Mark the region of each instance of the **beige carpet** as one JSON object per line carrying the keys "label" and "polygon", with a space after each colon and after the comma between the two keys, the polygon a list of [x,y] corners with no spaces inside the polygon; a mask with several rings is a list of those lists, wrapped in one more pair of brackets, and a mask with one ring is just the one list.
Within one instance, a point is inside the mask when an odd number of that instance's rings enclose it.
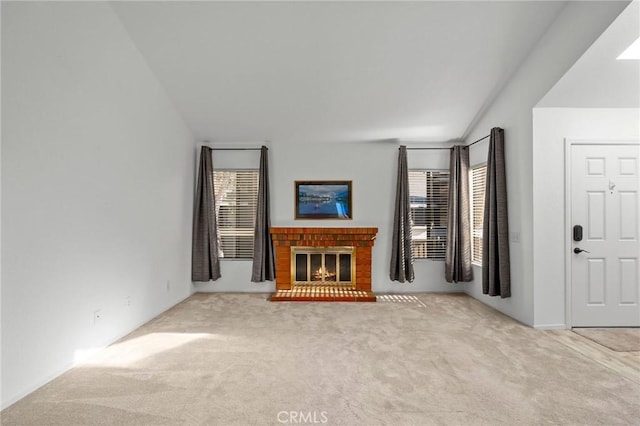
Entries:
{"label": "beige carpet", "polygon": [[574,332],[610,349],[619,352],[627,352],[640,351],[640,328],[573,328]]}
{"label": "beige carpet", "polygon": [[[600,347],[568,330],[548,332],[530,329],[463,295],[438,295],[430,294],[381,298],[380,303],[269,303],[264,295],[220,294],[197,294],[95,356],[91,361],[77,367],[2,412],[1,425],[254,425],[273,424],[386,425],[444,425],[637,424],[640,417],[640,377],[637,359],[629,359],[631,368],[618,371],[614,363],[604,364],[588,355],[594,348],[581,352],[581,344]],[[616,353],[602,347],[607,352],[602,358],[609,362]]]}

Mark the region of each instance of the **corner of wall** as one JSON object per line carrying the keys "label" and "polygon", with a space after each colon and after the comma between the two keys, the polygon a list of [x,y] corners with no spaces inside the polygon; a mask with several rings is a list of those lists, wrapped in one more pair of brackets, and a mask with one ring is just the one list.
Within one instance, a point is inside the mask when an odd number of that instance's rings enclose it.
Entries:
{"label": "corner of wall", "polygon": [[[536,271],[534,267],[534,237],[536,233],[533,217],[533,176],[534,172],[533,121],[533,108],[575,62],[620,12],[622,5],[611,2],[569,2],[503,89],[472,128],[465,140],[472,141],[486,135],[490,128],[497,126],[505,129],[509,211],[509,225],[511,232],[519,232],[518,242],[513,237],[510,244],[512,267],[512,298],[505,299],[490,298],[482,294],[476,281],[465,286],[465,293],[528,325],[534,326],[534,283]],[[479,144],[471,148],[476,150],[486,148],[486,144]]]}

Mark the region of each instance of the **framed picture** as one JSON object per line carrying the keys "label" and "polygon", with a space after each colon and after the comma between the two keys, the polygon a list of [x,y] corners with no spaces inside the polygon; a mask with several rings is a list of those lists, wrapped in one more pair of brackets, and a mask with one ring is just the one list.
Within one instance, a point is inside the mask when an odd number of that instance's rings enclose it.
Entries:
{"label": "framed picture", "polygon": [[352,181],[295,181],[295,219],[341,219],[348,220],[352,219]]}

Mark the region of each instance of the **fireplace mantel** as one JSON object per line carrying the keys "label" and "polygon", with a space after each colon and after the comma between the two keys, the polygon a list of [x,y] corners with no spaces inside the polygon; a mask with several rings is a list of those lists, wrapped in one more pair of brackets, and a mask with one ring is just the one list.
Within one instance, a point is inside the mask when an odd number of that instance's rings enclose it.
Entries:
{"label": "fireplace mantel", "polygon": [[[276,265],[276,293],[272,300],[320,300],[324,301],[341,300],[364,301],[375,301],[375,296],[371,291],[371,255],[378,228],[346,227],[272,227],[270,231],[275,249]],[[287,294],[296,290],[292,282],[291,257],[292,247],[312,247],[316,248],[325,247],[348,247],[353,247],[355,256],[355,275],[353,291],[340,289],[347,296],[338,298],[325,292],[323,297],[317,297],[307,291],[306,296],[294,299],[288,298],[281,298],[277,295]]]}

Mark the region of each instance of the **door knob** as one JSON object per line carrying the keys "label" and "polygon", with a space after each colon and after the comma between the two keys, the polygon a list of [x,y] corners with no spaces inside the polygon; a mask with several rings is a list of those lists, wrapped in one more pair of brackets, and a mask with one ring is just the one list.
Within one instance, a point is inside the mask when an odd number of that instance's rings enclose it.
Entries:
{"label": "door knob", "polygon": [[582,248],[577,247],[573,249],[573,251],[575,254],[579,254],[583,252],[590,253],[589,251],[581,249]]}

